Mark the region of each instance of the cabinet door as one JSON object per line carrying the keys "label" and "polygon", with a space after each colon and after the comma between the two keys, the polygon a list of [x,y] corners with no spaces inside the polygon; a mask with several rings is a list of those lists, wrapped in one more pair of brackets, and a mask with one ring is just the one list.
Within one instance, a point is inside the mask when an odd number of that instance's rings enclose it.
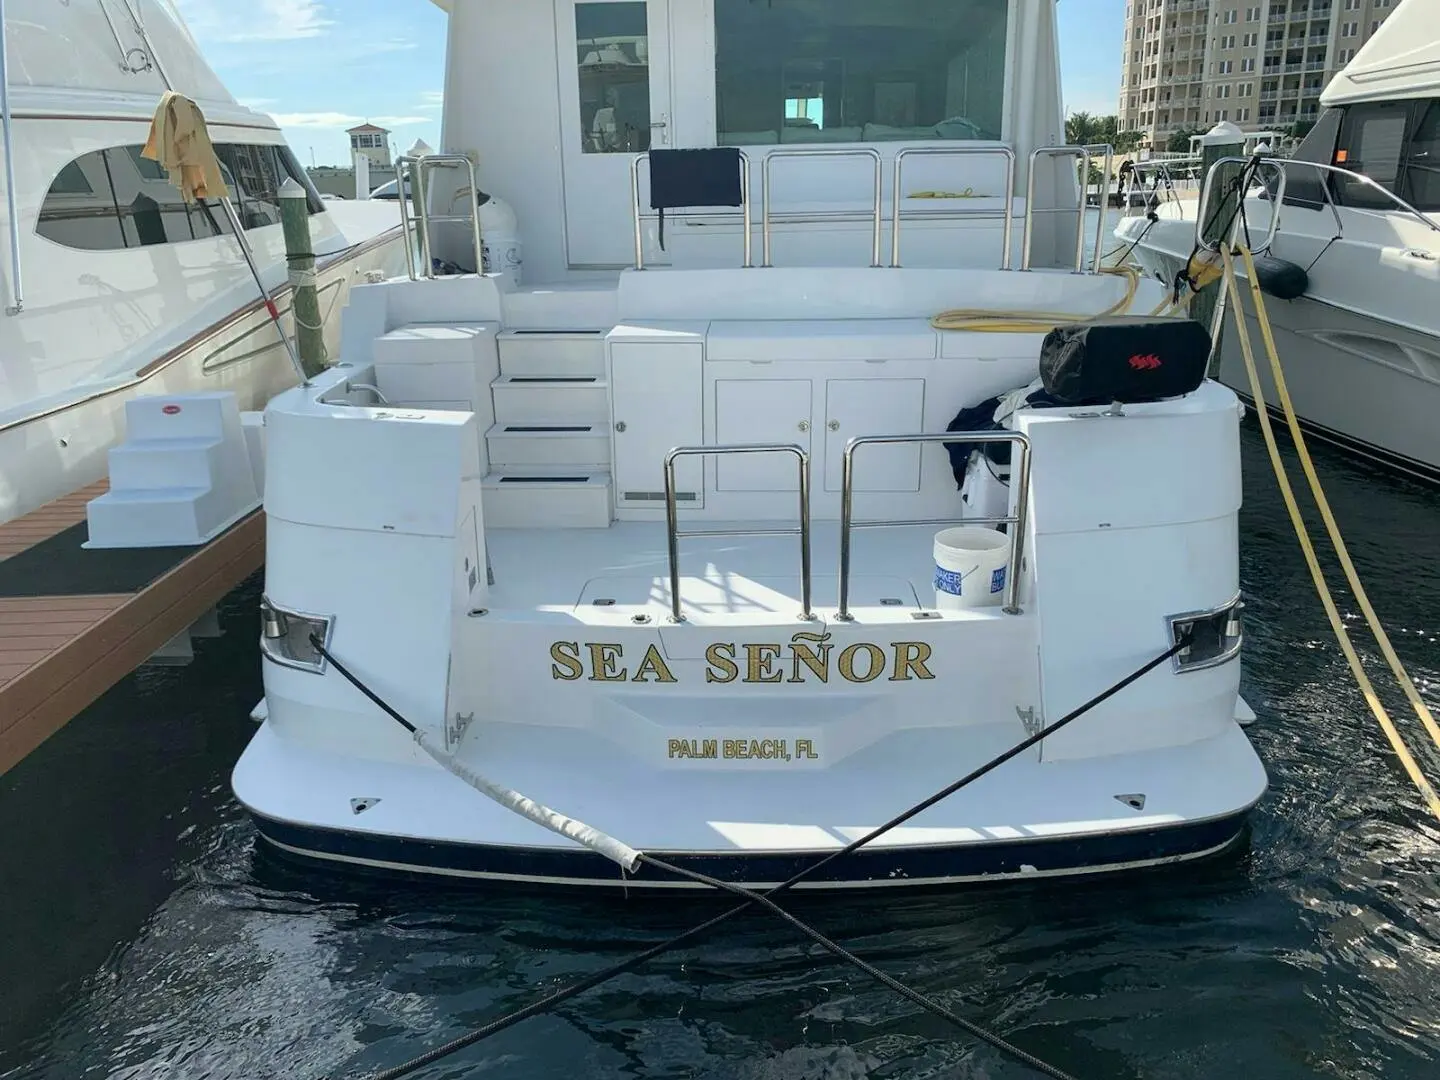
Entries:
{"label": "cabinet door", "polygon": [[[825,490],[842,490],[843,456],[847,442],[856,436],[878,434],[913,434],[923,431],[924,379],[857,379],[827,381],[825,392]],[[921,444],[863,446],[854,456],[854,492],[907,492],[920,490]]]}
{"label": "cabinet door", "polygon": [[[716,442],[720,444],[743,444],[752,443],[797,444],[809,452],[811,445],[812,385],[809,380],[721,380],[716,381]],[[792,454],[766,454],[722,455],[717,458],[717,490],[743,492],[798,491],[799,477],[798,462]]]}
{"label": "cabinet door", "polygon": [[[614,435],[614,482],[618,507],[657,507],[664,506],[664,458],[671,449],[683,445],[699,445],[703,440],[702,346],[695,344],[616,344],[612,346],[611,365]],[[703,505],[703,469],[699,458],[681,458],[676,465],[677,502],[680,507]]]}

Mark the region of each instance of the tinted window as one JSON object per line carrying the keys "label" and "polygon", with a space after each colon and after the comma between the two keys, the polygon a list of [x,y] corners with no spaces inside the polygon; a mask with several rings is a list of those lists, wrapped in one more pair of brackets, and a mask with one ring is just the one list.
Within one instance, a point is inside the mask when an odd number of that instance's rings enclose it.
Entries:
{"label": "tinted window", "polygon": [[[90,152],[61,169],[48,191],[37,222],[37,234],[66,246],[86,250],[111,250],[213,237],[231,231],[218,199],[187,205],[163,168],[141,155],[141,146],[133,145]],[[310,214],[322,212],[325,205],[287,147],[217,144],[216,151],[238,215],[247,230],[278,223],[278,187],[288,176],[305,185]]]}
{"label": "tinted window", "polygon": [[[1397,190],[1411,108],[1410,102],[1364,104],[1347,107],[1337,151],[1337,163],[1354,172],[1362,174],[1392,192]],[[1362,208],[1385,209],[1393,207],[1393,203],[1371,185],[1341,177],[1337,182],[1337,193],[1342,204]]]}
{"label": "tinted window", "polygon": [[650,149],[651,127],[647,7],[643,0],[579,3],[575,7],[582,149],[585,153],[640,153]]}
{"label": "tinted window", "polygon": [[1001,134],[1008,0],[875,0],[868,3],[804,0],[762,4],[748,0],[715,0],[717,131],[720,145],[903,141],[937,139],[999,140]]}

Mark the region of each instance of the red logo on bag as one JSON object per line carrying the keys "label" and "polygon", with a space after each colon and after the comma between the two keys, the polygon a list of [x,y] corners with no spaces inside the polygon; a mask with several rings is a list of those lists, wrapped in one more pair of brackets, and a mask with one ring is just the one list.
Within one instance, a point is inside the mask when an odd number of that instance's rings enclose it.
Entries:
{"label": "red logo on bag", "polygon": [[175,415],[181,412],[181,406],[174,404],[168,404],[162,407],[162,412],[166,415]]}
{"label": "red logo on bag", "polygon": [[1162,367],[1162,361],[1158,355],[1152,354],[1137,354],[1130,357],[1128,363],[1134,370],[1153,370]]}

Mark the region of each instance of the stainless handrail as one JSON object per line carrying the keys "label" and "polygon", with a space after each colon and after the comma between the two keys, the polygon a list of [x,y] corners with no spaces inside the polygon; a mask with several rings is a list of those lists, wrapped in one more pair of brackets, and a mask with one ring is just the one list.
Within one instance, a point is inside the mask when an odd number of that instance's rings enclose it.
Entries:
{"label": "stainless handrail", "polygon": [[784,158],[861,157],[872,159],[874,168],[872,223],[872,269],[881,267],[883,207],[883,161],[879,151],[873,147],[845,149],[781,149],[767,152],[762,167],[762,267],[772,268],[771,203],[771,165],[775,160]]}
{"label": "stainless handrail", "polygon": [[[425,154],[421,155],[402,155],[396,162],[396,181],[409,279],[417,281],[414,246],[411,237],[410,199],[414,197],[415,215],[423,265],[420,272],[426,280],[432,280],[436,278],[431,251],[430,224],[434,221],[468,221],[471,226],[476,275],[484,275],[483,237],[476,202],[478,190],[474,162],[465,154]],[[427,168],[464,166],[468,177],[468,214],[432,216],[429,210],[429,193],[425,183]]]}
{"label": "stainless handrail", "polygon": [[[1019,603],[1020,559],[1027,525],[1030,478],[1030,443],[1023,433],[1008,431],[987,431],[861,436],[850,439],[844,453],[842,465],[842,506],[837,620],[854,621],[849,609],[849,589],[852,554],[851,534],[853,529],[937,525],[990,525],[1005,524],[1011,527],[1008,575],[1003,597],[1005,614],[1020,614]],[[879,444],[948,443],[954,442],[977,443],[1009,442],[1019,445],[1018,463],[1013,467],[1016,511],[1012,516],[997,518],[855,521],[853,515],[854,453],[862,446]]]}
{"label": "stainless handrail", "polygon": [[0,129],[3,133],[3,144],[9,239],[12,272],[11,291],[12,303],[6,306],[6,315],[16,315],[23,311],[23,289],[20,244],[20,224],[17,218],[17,204],[8,77],[8,43],[4,0],[0,0]]}
{"label": "stainless handrail", "polygon": [[[674,623],[686,621],[682,612],[679,563],[679,540],[685,538],[740,536],[774,536],[799,534],[801,541],[801,560],[802,620],[813,621],[810,498],[810,454],[797,444],[733,444],[729,445],[677,447],[667,453],[664,463],[668,545],[672,615]],[[767,530],[711,530],[679,531],[675,463],[680,457],[756,453],[787,453],[797,456],[799,471],[799,528]]]}
{"label": "stainless handrail", "polygon": [[[1262,246],[1252,249],[1257,253],[1269,251],[1279,230],[1288,186],[1288,169],[1292,166],[1308,168],[1324,174],[1342,174],[1347,178],[1377,192],[1400,210],[1410,215],[1433,231],[1440,232],[1440,224],[1405,200],[1366,175],[1340,166],[1291,159],[1230,157],[1218,160],[1206,174],[1196,215],[1196,243],[1207,251],[1219,251],[1220,240],[1204,240],[1202,233],[1209,216],[1209,205],[1219,171],[1224,166],[1252,167],[1256,175],[1263,169],[1271,169],[1277,174],[1277,184],[1270,196],[1272,206],[1270,223]],[[1344,232],[1343,222],[1327,182],[1321,182],[1325,202],[1330,208],[1340,235]]]}
{"label": "stainless handrail", "polygon": [[[1011,267],[1012,222],[1016,164],[1015,152],[1007,147],[927,146],[902,148],[895,156],[892,186],[892,229],[890,266],[897,269],[900,265],[901,242],[903,161],[909,156],[1002,156],[1005,161],[1004,227],[1001,269],[1008,271]],[[972,211],[960,216],[992,216],[992,211]]]}
{"label": "stainless handrail", "polygon": [[[1103,151],[1103,166],[1097,184],[1096,224],[1091,272],[1099,273],[1102,267],[1103,258],[1106,199],[1113,168],[1114,148],[1109,144],[1089,144],[1084,148],[1089,152]],[[1087,207],[1090,187],[1089,170],[1086,169],[1082,185],[1082,207]]]}
{"label": "stainless handrail", "polygon": [[[643,221],[653,215],[642,214],[640,199],[640,178],[639,167],[642,161],[649,163],[650,152],[642,152],[631,160],[631,187],[635,250],[635,270],[645,270]],[[751,203],[750,196],[750,158],[742,149],[738,151],[741,167],[741,202],[743,237],[743,268],[753,268]]]}
{"label": "stainless handrail", "polygon": [[[119,65],[121,70],[129,74],[137,74],[149,70],[152,65],[150,58],[143,49],[136,47],[127,50],[121,38],[110,13],[106,0],[97,0],[98,5],[110,30],[121,56]],[[132,66],[130,58],[134,53],[139,53],[145,62],[137,66]],[[134,15],[132,10],[132,23],[134,20]]]}
{"label": "stainless handrail", "polygon": [[[1079,207],[1074,211],[1077,215],[1076,246],[1074,272],[1080,273],[1084,271],[1085,219],[1090,187],[1089,174],[1093,150],[1105,149],[1106,174],[1101,177],[1099,187],[1100,201],[1103,205],[1107,184],[1107,178],[1113,159],[1113,150],[1109,145],[1099,144],[1093,146],[1061,146],[1041,147],[1031,153],[1029,163],[1022,254],[1022,270],[1029,270],[1031,266],[1034,216],[1038,213],[1060,213],[1071,212],[1069,207],[1048,207],[1040,211],[1034,208],[1037,164],[1044,157],[1079,157],[1082,176]],[[1096,230],[1096,249],[1092,271],[1099,272],[1102,258],[1104,214],[1102,205]]]}
{"label": "stainless handrail", "polygon": [[154,46],[149,36],[139,9],[141,0],[136,0],[136,4],[133,8],[130,0],[122,0],[133,24],[135,30],[143,45],[143,49],[131,51],[140,51],[146,58],[146,71],[152,63],[167,90],[173,90],[174,88],[165,70],[158,51]]}

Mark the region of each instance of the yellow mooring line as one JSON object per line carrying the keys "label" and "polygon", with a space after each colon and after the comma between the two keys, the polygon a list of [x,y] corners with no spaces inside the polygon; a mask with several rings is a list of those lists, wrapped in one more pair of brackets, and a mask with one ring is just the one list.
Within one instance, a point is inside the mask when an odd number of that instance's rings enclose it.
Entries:
{"label": "yellow mooring line", "polygon": [[[1267,411],[1236,278],[1234,259],[1229,249],[1222,249],[1225,282],[1228,289],[1255,407],[1275,474],[1318,594],[1342,650],[1370,708],[1401,763],[1436,818],[1440,821],[1440,797],[1417,763],[1375,691],[1348,634],[1326,582],[1284,466]],[[1251,252],[1242,245],[1238,250],[1248,275],[1255,310],[1280,402],[1306,478],[1350,587],[1389,666],[1432,740],[1440,749],[1440,729],[1394,649],[1361,582],[1320,483],[1289,394]]]}

